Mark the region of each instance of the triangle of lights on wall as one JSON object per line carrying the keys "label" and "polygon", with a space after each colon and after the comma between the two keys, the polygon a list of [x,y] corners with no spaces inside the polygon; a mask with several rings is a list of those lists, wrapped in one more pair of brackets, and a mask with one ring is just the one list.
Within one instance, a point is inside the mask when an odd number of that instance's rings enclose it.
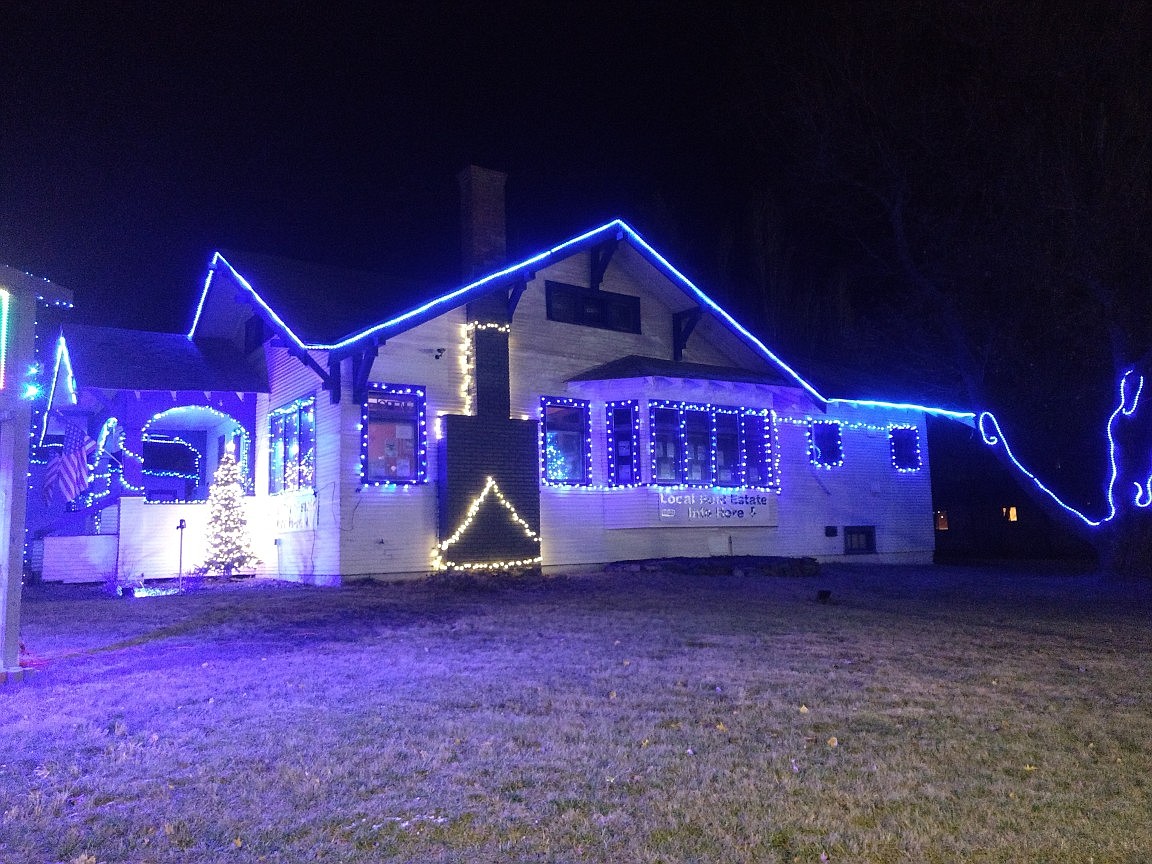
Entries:
{"label": "triangle of lights on wall", "polygon": [[485,501],[490,495],[494,495],[498,503],[507,509],[511,520],[524,531],[525,535],[538,545],[540,541],[539,535],[521,518],[509,500],[504,497],[493,477],[489,476],[482,491],[471,503],[464,519],[451,536],[432,549],[432,565],[434,570],[462,569],[483,570],[504,570],[538,564],[543,560],[539,555],[533,558],[519,560],[478,563],[463,563],[447,560],[445,554],[451,546],[457,543],[468,530]]}

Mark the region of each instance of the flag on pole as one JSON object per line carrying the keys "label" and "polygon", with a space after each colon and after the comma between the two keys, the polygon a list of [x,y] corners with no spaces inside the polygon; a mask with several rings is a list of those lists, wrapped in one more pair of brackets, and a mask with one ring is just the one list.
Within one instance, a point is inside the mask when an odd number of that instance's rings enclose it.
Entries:
{"label": "flag on pole", "polygon": [[97,448],[96,442],[88,436],[87,431],[69,422],[66,426],[62,452],[50,459],[46,468],[43,483],[43,493],[46,502],[50,502],[57,492],[66,503],[72,501],[89,486],[89,473],[88,460]]}

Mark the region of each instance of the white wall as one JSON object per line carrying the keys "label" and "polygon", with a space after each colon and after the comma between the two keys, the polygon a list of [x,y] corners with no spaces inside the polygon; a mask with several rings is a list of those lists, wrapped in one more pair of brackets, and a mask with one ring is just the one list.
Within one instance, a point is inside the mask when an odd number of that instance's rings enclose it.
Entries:
{"label": "white wall", "polygon": [[73,583],[98,582],[114,578],[119,539],[117,535],[98,535],[94,536],[77,536],[45,537],[43,545],[43,566],[42,577],[44,581]]}
{"label": "white wall", "polygon": [[[779,427],[781,493],[773,496],[770,519],[759,513],[755,524],[712,521],[705,527],[665,527],[658,519],[646,528],[638,518],[619,528],[622,505],[641,513],[655,491],[544,487],[541,492],[542,555],[546,566],[568,566],[633,558],[733,554],[843,556],[845,525],[875,525],[877,553],[859,560],[930,560],[933,544],[925,421],[914,413],[842,408],[838,417],[868,427],[844,430],[845,465],[824,470],[809,465],[804,423],[805,411],[816,411],[802,390],[775,386],[661,379],[569,384],[567,380],[591,368],[629,354],[671,359],[672,299],[685,309],[692,300],[669,289],[668,280],[654,270],[638,267],[634,253],[618,254],[622,266],[609,266],[604,289],[641,297],[642,334],[629,334],[546,321],[544,280],[586,284],[587,256],[579,255],[538,272],[520,299],[510,335],[512,417],[538,417],[540,395],[573,396],[592,400],[594,482],[603,484],[607,471],[604,436],[604,400],[630,398],[641,399],[641,464],[647,480],[647,399],[657,398],[776,410],[784,420]],[[285,578],[322,582],[362,576],[427,572],[437,535],[437,415],[466,412],[462,371],[466,316],[458,307],[380,345],[369,380],[425,388],[428,420],[428,482],[411,486],[362,486],[360,478],[360,406],[351,402],[349,366],[345,367],[340,404],[332,405],[315,374],[282,349],[271,349],[272,397],[261,399],[257,421],[256,492],[268,512],[269,534],[275,544],[273,572]],[[267,497],[267,412],[310,392],[317,394],[317,483],[312,502],[300,495]],[[684,361],[724,366],[749,364],[745,348],[700,326],[687,345]],[[918,426],[925,463],[920,472],[902,475],[891,466],[886,425],[911,422]],[[826,525],[837,527],[836,537],[825,537]]]}
{"label": "white wall", "polygon": [[[589,487],[543,487],[541,495],[542,547],[545,566],[560,566],[664,556],[753,555],[810,556],[829,559],[844,556],[844,526],[875,526],[877,553],[853,557],[860,562],[931,562],[934,546],[930,477],[923,415],[912,412],[844,409],[835,417],[818,413],[817,419],[840,419],[865,428],[842,428],[844,465],[832,469],[813,466],[809,460],[805,414],[782,414],[778,426],[780,493],[748,490],[748,494],[772,496],[771,516],[755,527],[744,527],[740,520],[700,520],[699,527],[614,528],[613,514],[623,507],[634,507],[637,496],[658,494],[656,488],[608,489]],[[917,425],[924,463],[918,472],[900,472],[892,465],[887,425]],[[592,402],[593,440],[593,481],[602,484],[605,478],[603,399]],[[641,403],[641,471],[649,479],[645,407]],[[758,407],[732,393],[733,401],[712,403]],[[666,387],[657,387],[653,398],[684,398],[669,395]],[[710,490],[684,489],[687,494],[715,494]],[[639,505],[653,512],[651,496]],[[828,526],[836,527],[835,537],[825,536]],[[661,521],[652,515],[653,526]]]}
{"label": "white wall", "polygon": [[[46,581],[82,582],[102,581],[118,575],[122,580],[140,576],[147,579],[176,577],[181,571],[186,575],[203,563],[207,548],[207,535],[210,510],[207,503],[147,503],[143,497],[122,497],[119,503],[118,533],[71,536],[49,536],[45,538],[42,578]],[[255,497],[244,497],[245,512],[254,552],[263,562],[252,571],[267,576],[275,562],[275,548],[266,527],[265,508]],[[105,518],[103,522],[111,528],[117,520]],[[176,526],[183,519],[186,526],[182,533]]]}
{"label": "white wall", "polygon": [[424,574],[430,571],[431,550],[437,541],[438,527],[436,478],[439,471],[437,444],[437,415],[465,413],[466,403],[462,389],[462,357],[466,319],[463,308],[448,312],[408,332],[389,339],[380,349],[369,378],[372,382],[423,387],[425,392],[427,419],[427,483],[392,486],[362,486],[360,474],[361,435],[359,430],[360,405],[352,405],[350,389],[342,395],[345,415],[342,431],[340,473],[341,483],[340,572],[345,579],[384,574]]}

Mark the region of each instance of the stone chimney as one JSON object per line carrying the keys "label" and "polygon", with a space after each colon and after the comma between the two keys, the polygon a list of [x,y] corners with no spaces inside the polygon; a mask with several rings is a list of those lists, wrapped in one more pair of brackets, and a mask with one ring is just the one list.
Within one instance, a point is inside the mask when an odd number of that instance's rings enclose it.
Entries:
{"label": "stone chimney", "polygon": [[496,269],[506,261],[505,186],[507,175],[502,172],[471,165],[462,170],[458,176],[461,196],[462,256],[463,276],[467,281]]}

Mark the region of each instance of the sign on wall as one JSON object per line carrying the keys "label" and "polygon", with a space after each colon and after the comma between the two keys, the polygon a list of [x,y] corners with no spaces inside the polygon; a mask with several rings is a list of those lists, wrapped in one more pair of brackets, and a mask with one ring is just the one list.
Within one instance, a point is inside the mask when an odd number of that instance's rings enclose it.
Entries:
{"label": "sign on wall", "polygon": [[317,498],[309,489],[306,493],[294,494],[284,493],[270,497],[274,528],[278,532],[289,532],[315,529],[316,525]]}
{"label": "sign on wall", "polygon": [[756,489],[729,489],[670,487],[642,487],[605,493],[603,497],[604,525],[608,528],[670,527],[728,528],[751,527],[768,527],[777,525],[777,494],[771,491]]}

